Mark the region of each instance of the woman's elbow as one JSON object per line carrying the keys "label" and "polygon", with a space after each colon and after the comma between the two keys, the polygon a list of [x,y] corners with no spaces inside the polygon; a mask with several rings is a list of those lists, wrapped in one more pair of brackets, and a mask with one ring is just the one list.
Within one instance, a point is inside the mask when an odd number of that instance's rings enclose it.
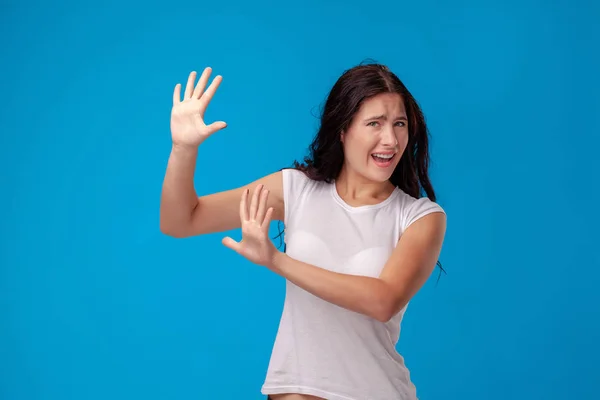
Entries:
{"label": "woman's elbow", "polygon": [[389,322],[393,317],[397,315],[399,311],[403,308],[406,303],[405,301],[402,301],[395,297],[388,294],[386,295],[379,296],[372,309],[371,316],[373,318],[380,322],[385,323]]}
{"label": "woman's elbow", "polygon": [[162,233],[168,236],[175,238],[184,238],[188,236],[186,232],[182,229],[174,224],[170,223],[168,223],[162,219],[161,219],[159,223],[159,228],[161,232]]}

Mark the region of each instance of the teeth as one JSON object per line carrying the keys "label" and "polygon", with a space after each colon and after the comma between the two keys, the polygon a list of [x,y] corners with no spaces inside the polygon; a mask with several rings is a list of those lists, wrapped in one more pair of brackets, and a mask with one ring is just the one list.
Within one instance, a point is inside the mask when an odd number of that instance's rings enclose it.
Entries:
{"label": "teeth", "polygon": [[390,159],[392,158],[394,154],[372,154],[377,157],[386,159]]}

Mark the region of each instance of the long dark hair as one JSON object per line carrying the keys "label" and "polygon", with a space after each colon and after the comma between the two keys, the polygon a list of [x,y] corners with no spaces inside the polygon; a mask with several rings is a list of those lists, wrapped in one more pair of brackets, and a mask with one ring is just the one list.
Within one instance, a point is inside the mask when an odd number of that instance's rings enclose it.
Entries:
{"label": "long dark hair", "polygon": [[[407,115],[409,136],[407,146],[390,178],[390,182],[414,198],[426,196],[432,201],[436,201],[436,196],[428,174],[429,160],[429,133],[422,110],[413,96],[402,82],[387,66],[372,62],[358,64],[359,65],[345,71],[334,84],[326,100],[320,119],[320,127],[309,148],[309,153],[302,162],[294,161],[293,167],[304,172],[311,179],[330,183],[340,175],[344,161],[341,133],[349,127],[353,118],[365,100],[382,93],[398,93],[403,100]],[[437,265],[445,272],[438,260]]]}

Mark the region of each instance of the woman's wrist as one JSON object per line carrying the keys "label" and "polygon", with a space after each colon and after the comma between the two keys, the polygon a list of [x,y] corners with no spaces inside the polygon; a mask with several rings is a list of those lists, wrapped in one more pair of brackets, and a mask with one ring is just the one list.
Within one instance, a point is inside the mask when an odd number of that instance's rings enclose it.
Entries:
{"label": "woman's wrist", "polygon": [[266,267],[276,273],[281,274],[282,272],[285,268],[285,259],[288,258],[287,254],[281,251],[277,250],[276,250],[271,258],[271,260]]}

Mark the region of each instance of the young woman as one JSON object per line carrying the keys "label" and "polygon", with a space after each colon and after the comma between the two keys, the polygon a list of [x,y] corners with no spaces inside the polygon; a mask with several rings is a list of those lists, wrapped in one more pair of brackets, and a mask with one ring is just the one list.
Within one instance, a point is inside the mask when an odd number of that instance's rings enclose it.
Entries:
{"label": "young woman", "polygon": [[[199,197],[194,190],[193,178],[198,148],[208,137],[226,126],[223,121],[206,125],[202,117],[222,78],[218,75],[206,89],[211,69],[205,69],[196,84],[196,73],[191,73],[181,100],[181,84],[175,86],[171,119],[172,147],[163,187],[160,214],[161,231],[176,238],[241,228],[243,238],[238,242],[227,236],[222,243],[254,263],[265,267],[286,278],[286,299],[262,392],[274,400],[324,399],[337,400],[382,400],[417,399],[416,391],[402,357],[395,349],[400,333],[400,324],[409,301],[426,281],[435,267],[443,242],[446,226],[445,212],[437,203],[428,175],[428,133],[422,113],[413,97],[396,75],[383,65],[369,64],[355,67],[345,72],[332,88],[325,105],[319,130],[310,148],[310,156],[293,167],[275,172],[243,187]],[[271,220],[284,221],[286,252],[279,251],[267,236]]]}

